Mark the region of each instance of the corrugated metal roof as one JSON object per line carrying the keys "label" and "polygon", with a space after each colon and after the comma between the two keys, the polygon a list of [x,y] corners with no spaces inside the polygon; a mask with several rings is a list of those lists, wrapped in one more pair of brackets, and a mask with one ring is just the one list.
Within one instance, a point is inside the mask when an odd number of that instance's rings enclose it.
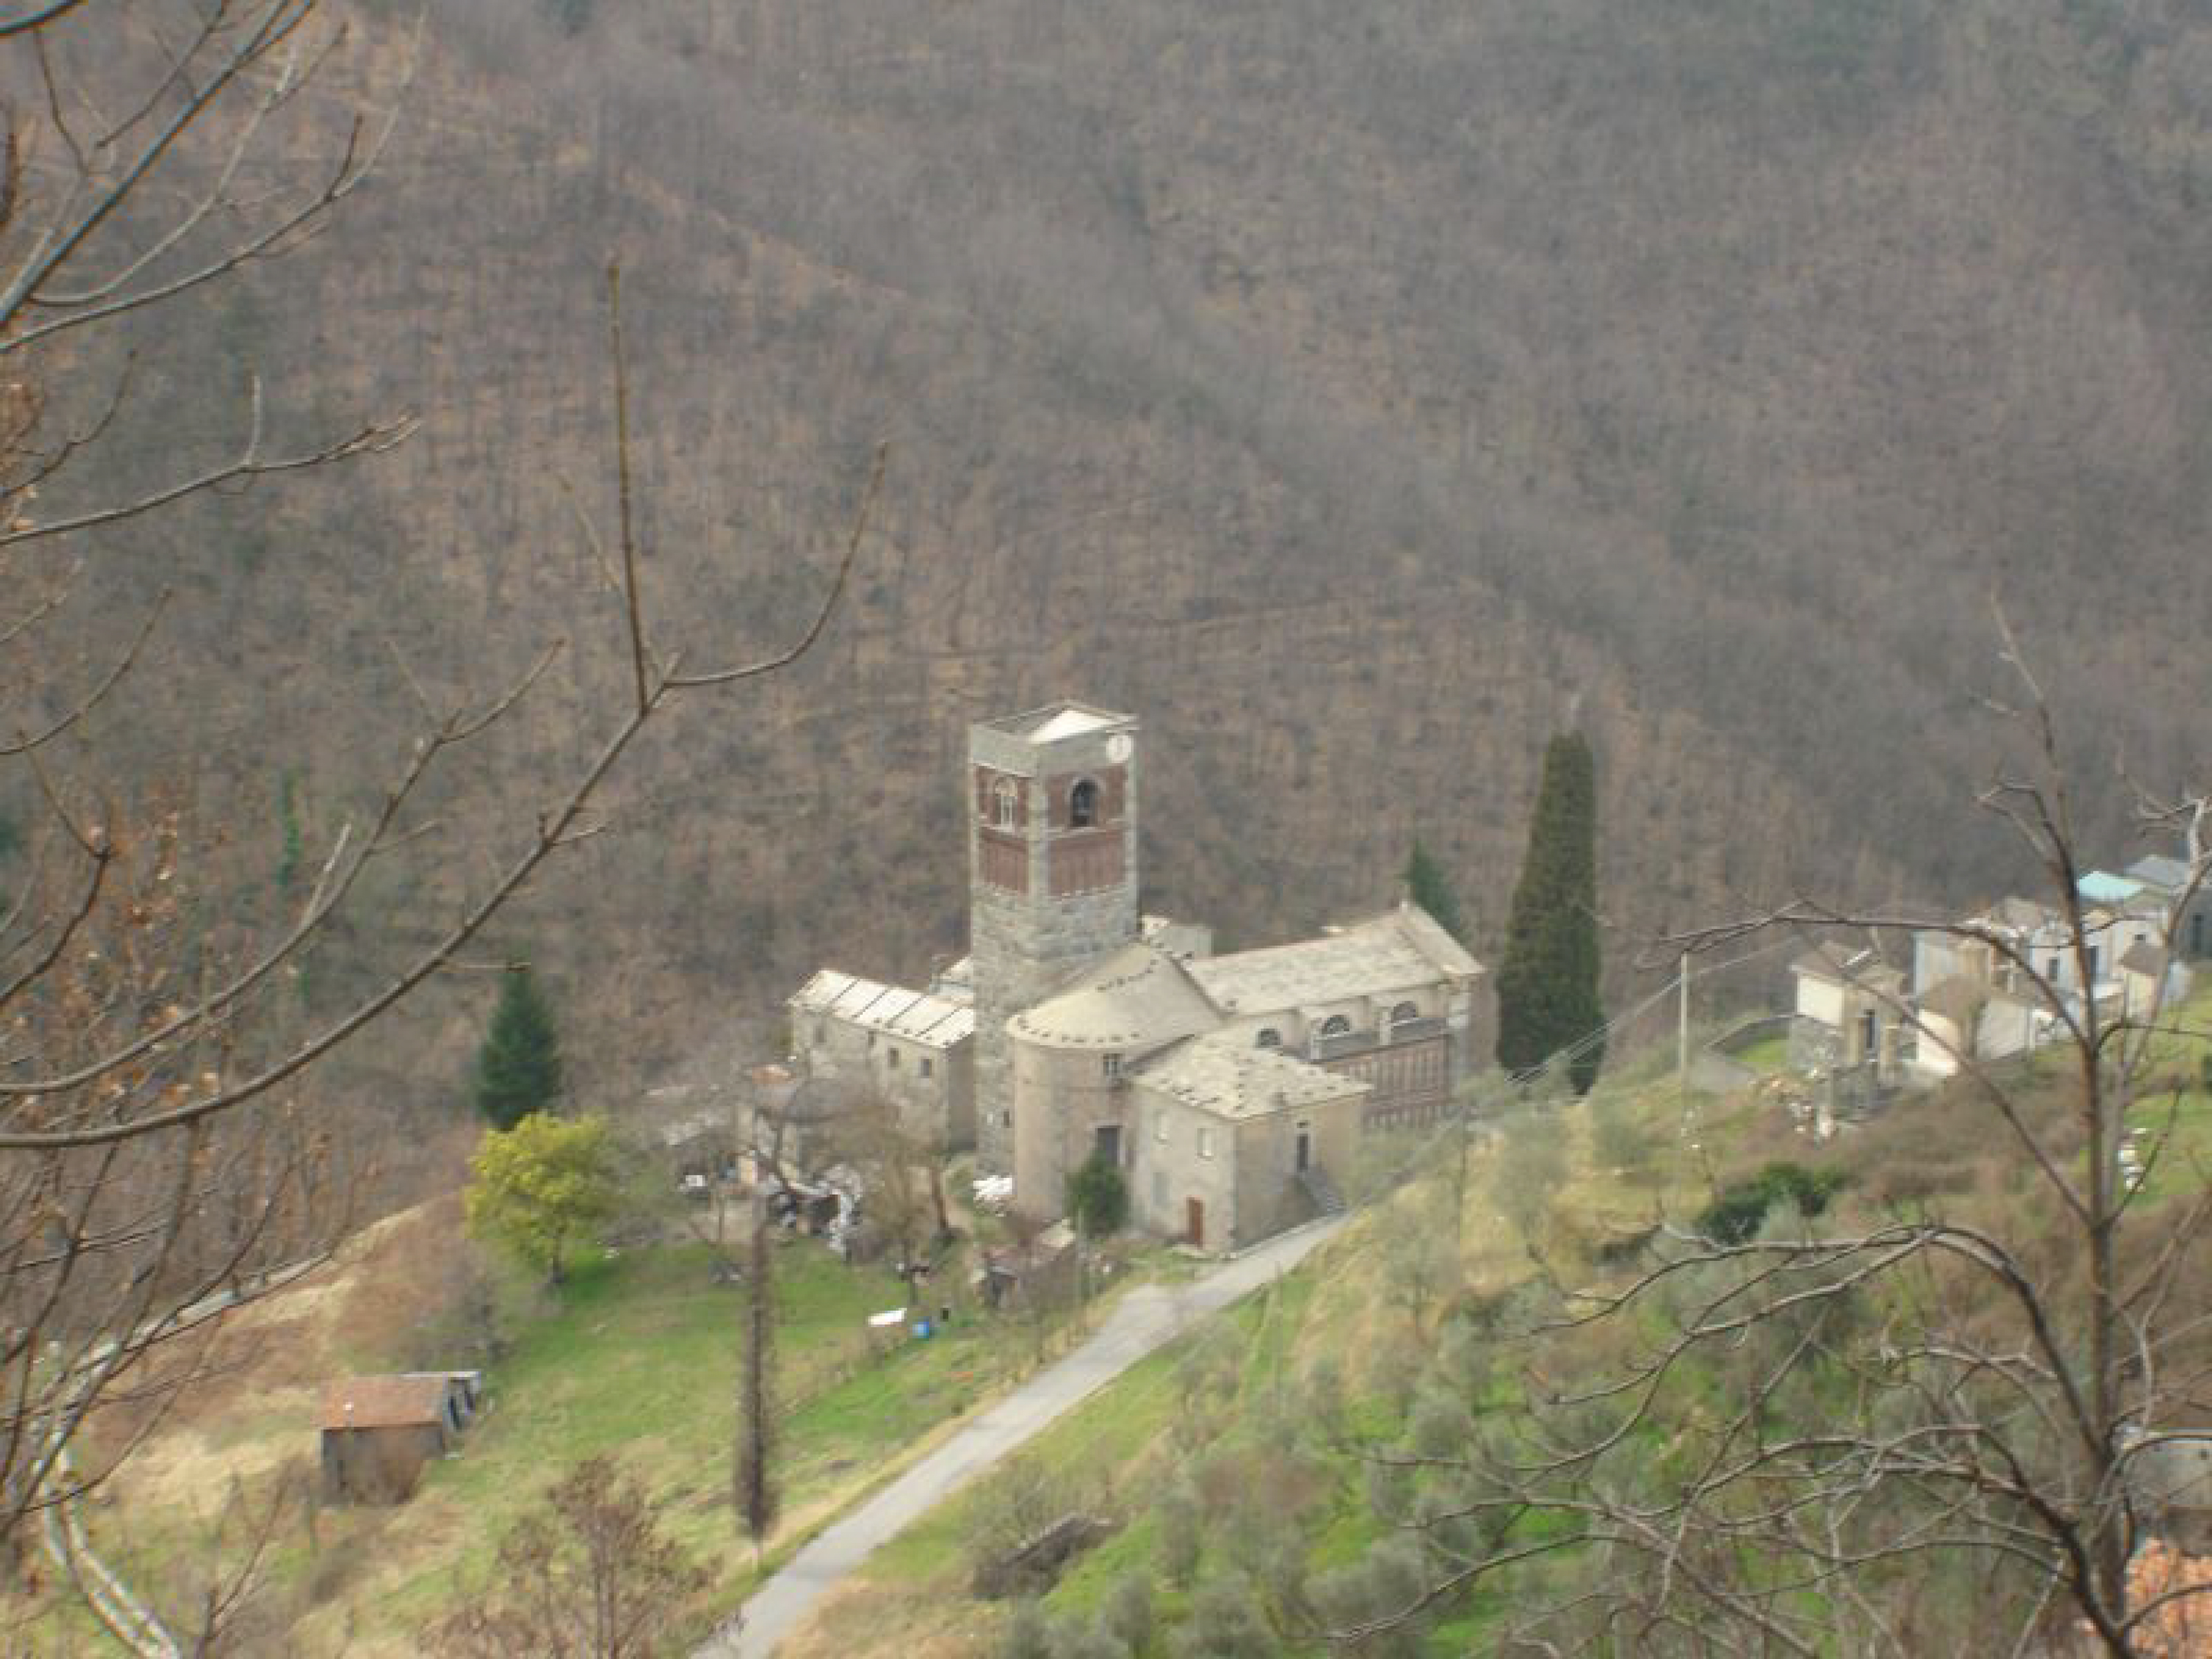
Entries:
{"label": "corrugated metal roof", "polygon": [[789,1000],[789,1006],[803,1012],[826,1015],[866,1029],[883,1032],[930,1048],[946,1048],[973,1034],[975,1017],[972,1007],[930,994],[825,969],[816,972]]}
{"label": "corrugated metal roof", "polygon": [[1314,939],[1192,961],[1188,972],[1224,1012],[1245,1015],[1285,1011],[1358,997],[1376,996],[1432,984],[1441,978],[1469,979],[1483,972],[1480,964],[1425,913],[1409,904]]}
{"label": "corrugated metal roof", "polygon": [[325,1385],[319,1425],[325,1430],[433,1425],[442,1421],[447,1395],[458,1385],[453,1379],[440,1375],[385,1375],[343,1379]]}
{"label": "corrugated metal roof", "polygon": [[2143,892],[2143,884],[2140,881],[2095,869],[2082,876],[2077,883],[2077,890],[2081,896],[2093,903],[2111,904],[2123,903]]}
{"label": "corrugated metal roof", "polygon": [[988,727],[1036,743],[1048,743],[1133,722],[1133,716],[1069,700],[985,722]]}

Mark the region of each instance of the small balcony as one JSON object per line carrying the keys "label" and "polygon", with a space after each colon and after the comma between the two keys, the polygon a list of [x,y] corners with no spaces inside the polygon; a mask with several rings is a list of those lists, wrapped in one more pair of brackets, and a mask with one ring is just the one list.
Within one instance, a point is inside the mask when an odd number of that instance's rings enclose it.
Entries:
{"label": "small balcony", "polygon": [[1316,1061],[1331,1060],[1368,1050],[1416,1042],[1444,1035],[1449,1028],[1443,1018],[1423,1017],[1401,1020],[1384,1028],[1349,1030],[1331,1035],[1315,1034],[1310,1040],[1309,1058]]}
{"label": "small balcony", "polygon": [[1355,1030],[1330,1035],[1316,1034],[1310,1039],[1310,1058],[1316,1060],[1328,1060],[1382,1046],[1382,1040],[1376,1031]]}

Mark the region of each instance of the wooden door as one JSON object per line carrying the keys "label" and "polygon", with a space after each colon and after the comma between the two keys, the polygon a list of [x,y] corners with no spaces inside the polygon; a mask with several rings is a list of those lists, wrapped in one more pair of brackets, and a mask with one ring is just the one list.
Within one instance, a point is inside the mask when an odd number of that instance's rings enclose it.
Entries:
{"label": "wooden door", "polygon": [[1187,1200],[1187,1242],[1194,1248],[1202,1249],[1205,1246],[1204,1206],[1201,1200],[1193,1197]]}

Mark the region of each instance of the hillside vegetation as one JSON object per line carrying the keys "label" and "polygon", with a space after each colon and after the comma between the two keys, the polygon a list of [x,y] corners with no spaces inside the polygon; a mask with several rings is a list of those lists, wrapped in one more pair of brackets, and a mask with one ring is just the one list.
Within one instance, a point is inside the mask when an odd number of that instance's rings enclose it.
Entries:
{"label": "hillside vegetation", "polygon": [[[622,686],[584,647],[621,629],[576,512],[612,520],[603,264],[626,264],[648,600],[690,661],[742,657],[800,617],[880,438],[893,462],[858,588],[822,653],[750,701],[692,708],[635,757],[607,833],[577,850],[488,950],[536,959],[572,1025],[581,1089],[623,1088],[726,1039],[818,959],[915,976],[963,944],[956,763],[966,719],[1074,694],[1145,716],[1147,897],[1252,944],[1382,899],[1416,832],[1460,878],[1480,954],[1490,956],[1543,739],[1574,712],[1599,753],[1601,894],[1615,977],[1644,937],[1794,887],[1963,900],[2014,878],[2000,842],[1949,826],[1990,762],[1972,697],[1991,685],[1993,593],[2017,620],[2081,751],[2164,782],[2198,754],[2209,496],[2212,19],[2183,0],[1576,0],[894,4],[886,0],[452,0],[429,8],[426,53],[382,176],[306,252],[216,292],[191,322],[141,342],[143,398],[116,434],[146,471],[220,447],[245,364],[269,377],[273,432],[296,435],[411,405],[422,430],[394,456],[114,530],[93,563],[85,613],[120,632],[157,581],[177,589],[142,672],[161,691],[94,726],[94,765],[136,796],[164,779],[194,805],[197,859],[235,894],[265,894],[295,821],[313,848],[360,809],[395,759],[411,705],[392,647],[439,696],[489,692],[556,635],[577,641],[525,710],[420,808],[449,838],[443,864],[368,896],[300,993],[332,1006],[381,971],[386,922],[441,914]],[[475,977],[421,1005],[415,1033],[353,1060],[356,1090],[386,1115],[443,1110],[490,981]],[[388,86],[410,9],[362,0],[344,75]]]}
{"label": "hillside vegetation", "polygon": [[[1937,1215],[2008,1242],[2068,1309],[2081,1268],[2065,1261],[2051,1195],[1984,1101],[1965,1086],[1905,1098],[1884,1115],[1818,1146],[1762,1092],[1689,1101],[1648,1077],[1612,1080],[1585,1103],[1545,1106],[1474,1149],[1463,1179],[1449,1139],[1426,1149],[1420,1177],[1360,1216],[1344,1237],[1231,1316],[1127,1374],[982,1486],[950,1501],[877,1557],[789,1649],[796,1659],[867,1654],[1170,1656],[1335,1652],[1320,1635],[1406,1611],[1448,1571],[1494,1548],[1531,1554],[1347,1650],[1385,1656],[1489,1652],[1533,1625],[1540,1637],[1571,1632],[1586,1595],[1593,1651],[1705,1651],[1695,1632],[1637,1622],[1640,1553],[1591,1540],[1593,1520],[1565,1504],[1499,1515],[1480,1511],[1486,1459],[1541,1462],[1613,1403],[1595,1392],[1658,1352],[1675,1316],[1728,1282],[1711,1266],[1648,1304],[1587,1322],[1595,1291],[1623,1286],[1654,1263],[1644,1245],[1662,1217],[1679,1229],[1718,1225],[1717,1194],[1740,1195],[1779,1163],[1796,1171],[1748,1220],[1778,1238],[1832,1236]],[[1964,1342],[2002,1328],[2003,1312],[1939,1269],[1875,1279],[1845,1307],[1777,1320],[1684,1356],[1615,1454],[1577,1479],[1663,1503],[1698,1471],[1711,1431],[1757,1393],[1771,1436],[1844,1431],[1855,1392],[1885,1384],[1851,1360],[1850,1333],[1891,1332],[1899,1344],[1949,1316]],[[1796,1587],[1844,1651],[1965,1652],[2025,1620],[2048,1586],[1993,1549],[1954,1550],[1934,1537],[1908,1557],[1870,1559],[1841,1587]],[[2203,1036],[2164,1038],[2132,1121],[2159,1147],[2129,1261],[2131,1274],[2182,1234],[2212,1172],[2203,1149],[2212,1091]],[[975,1597],[973,1571],[1008,1534],[1079,1510],[1109,1523],[1106,1540],[1033,1590],[1037,1605]],[[2064,1066],[2008,1066],[2002,1078],[2026,1121],[2063,1153],[2072,1094]],[[2203,1333],[2186,1319],[2171,1323],[2162,1361],[2192,1376],[2208,1357]],[[2211,1268],[2200,1237],[2185,1248],[2181,1304],[2197,1306]],[[1779,1464],[1752,1504],[1781,1510],[1800,1490]],[[1853,1509],[1907,1510],[1916,1497],[1871,1485]],[[1791,1346],[1832,1341],[1835,1364],[1780,1365]],[[1825,1213],[1800,1214],[1784,1189],[1830,1193]],[[2212,993],[2200,991],[2176,1022],[2201,1033]],[[1880,1637],[1852,1643],[1857,1606],[1870,1605]],[[1129,1639],[1128,1606],[1149,1607],[1140,1638]]]}
{"label": "hillside vegetation", "polygon": [[[100,1433],[147,1437],[115,1481],[94,1498],[88,1527],[110,1564],[174,1629],[190,1631],[209,1586],[243,1586],[221,1638],[226,1652],[403,1656],[423,1651],[428,1629],[489,1581],[500,1539],[532,1510],[552,1480],[586,1457],[607,1453],[647,1491],[661,1529],[708,1569],[704,1588],[677,1612],[678,1628],[700,1635],[806,1535],[1065,1340],[1068,1307],[994,1318],[973,1305],[963,1285],[939,1287],[955,1316],[926,1342],[866,1329],[866,1316],[905,1303],[908,1287],[884,1265],[846,1267],[818,1240],[787,1238],[777,1253],[778,1522],[760,1558],[741,1540],[729,1498],[744,1291],[714,1272],[714,1255],[678,1225],[621,1249],[589,1249],[557,1292],[518,1269],[486,1272],[457,1236],[459,1205],[447,1199],[393,1215],[349,1243],[338,1261],[232,1320],[200,1360],[210,1376],[177,1410],[146,1420],[110,1413]],[[325,1386],[354,1374],[479,1364],[487,1382],[487,1412],[401,1506],[327,1504],[318,1489],[316,1422]],[[35,1575],[0,1602],[0,1621],[40,1655],[76,1652],[97,1633],[64,1584],[43,1597]]]}

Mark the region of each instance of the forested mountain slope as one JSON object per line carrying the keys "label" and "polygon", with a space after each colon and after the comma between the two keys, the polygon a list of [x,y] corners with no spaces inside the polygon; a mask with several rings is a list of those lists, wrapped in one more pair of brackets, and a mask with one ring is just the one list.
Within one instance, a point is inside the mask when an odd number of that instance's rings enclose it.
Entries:
{"label": "forested mountain slope", "polygon": [[[507,926],[563,989],[586,1079],[647,1075],[776,999],[816,959],[909,975],[961,948],[964,870],[953,771],[966,719],[1070,694],[1138,710],[1146,720],[1149,901],[1255,943],[1381,899],[1417,831],[1449,862],[1492,956],[1544,738],[1577,708],[1600,754],[1604,893],[1616,961],[1652,933],[1789,890],[1965,899],[2013,879],[2006,848],[1970,811],[1993,753],[1976,696],[1997,686],[1992,596],[2016,622],[2085,756],[2165,785],[2203,754],[2212,450],[2212,14],[2197,0],[966,0],[921,8],[886,0],[443,0],[392,155],[331,234],[143,345],[156,395],[134,430],[152,455],[213,445],[242,360],[260,366],[289,430],[410,404],[423,429],[395,455],[117,535],[99,577],[119,602],[167,572],[179,588],[149,667],[176,690],[106,733],[106,763],[139,778],[184,763],[237,880],[277,860],[285,776],[312,840],[357,805],[396,754],[408,705],[392,645],[441,690],[491,687],[556,635],[578,642],[515,726],[470,757],[443,799],[455,886],[489,858],[495,811],[527,815],[555,762],[582,753],[619,665],[580,668],[621,626],[576,515],[613,520],[603,264],[624,261],[649,592],[665,643],[699,664],[761,648],[805,612],[882,437],[893,459],[860,583],[823,652],[757,697],[694,708],[629,773],[621,811]],[[392,892],[363,908],[352,950],[322,952],[328,995],[376,964],[379,907],[424,895]],[[449,1055],[489,989],[463,978],[427,1010]],[[366,5],[372,72],[398,62],[407,12]],[[411,1057],[396,1088],[440,1090],[448,1074]],[[2122,831],[2117,798],[2091,803],[2099,834]]]}

